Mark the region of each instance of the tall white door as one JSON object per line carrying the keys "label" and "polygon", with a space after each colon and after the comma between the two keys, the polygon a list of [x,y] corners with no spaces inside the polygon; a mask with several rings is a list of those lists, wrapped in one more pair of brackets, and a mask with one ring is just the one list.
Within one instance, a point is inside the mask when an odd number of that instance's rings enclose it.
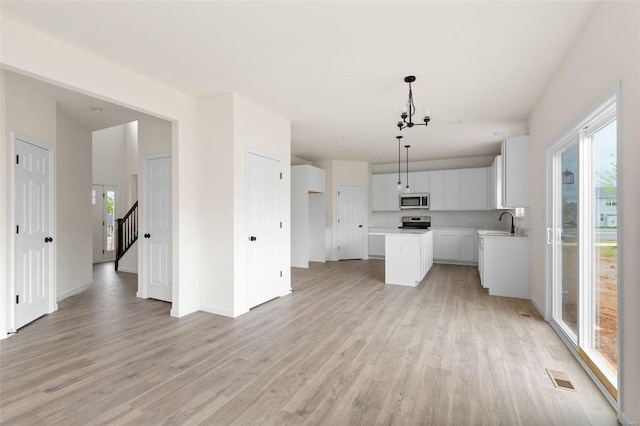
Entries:
{"label": "tall white door", "polygon": [[355,259],[363,259],[363,191],[362,186],[356,185],[338,185],[338,260]]}
{"label": "tall white door", "polygon": [[15,329],[19,328],[49,312],[51,297],[51,250],[52,246],[51,227],[51,184],[50,151],[16,137],[15,141],[16,155],[15,190],[15,225],[16,229],[15,248]]}
{"label": "tall white door", "polygon": [[251,308],[274,298],[279,297],[282,293],[282,261],[281,257],[282,245],[282,192],[281,165],[280,161],[248,152],[247,157],[247,188],[246,211],[247,241],[246,275],[247,279],[247,307]]}
{"label": "tall white door", "polygon": [[114,261],[116,256],[117,232],[116,207],[117,201],[117,188],[112,186],[96,185],[94,184],[92,188],[92,200],[93,258],[94,263]]}
{"label": "tall white door", "polygon": [[171,181],[171,156],[158,158],[146,159],[144,174],[145,183],[144,190],[144,210],[143,237],[144,289],[143,294],[147,297],[167,301],[172,301],[172,250]]}

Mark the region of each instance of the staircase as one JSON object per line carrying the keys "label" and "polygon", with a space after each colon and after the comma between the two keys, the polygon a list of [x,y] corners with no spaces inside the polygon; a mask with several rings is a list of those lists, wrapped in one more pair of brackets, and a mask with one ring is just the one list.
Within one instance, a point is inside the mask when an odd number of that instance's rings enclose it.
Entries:
{"label": "staircase", "polygon": [[134,204],[124,217],[117,219],[117,242],[115,266],[115,270],[118,270],[119,261],[129,249],[134,244],[138,237],[138,200]]}

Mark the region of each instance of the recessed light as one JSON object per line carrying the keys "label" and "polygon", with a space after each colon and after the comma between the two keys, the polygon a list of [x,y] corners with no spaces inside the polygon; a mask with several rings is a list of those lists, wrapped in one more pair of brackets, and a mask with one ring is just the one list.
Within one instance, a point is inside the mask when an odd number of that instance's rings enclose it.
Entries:
{"label": "recessed light", "polygon": [[454,154],[459,155],[459,154],[463,154],[465,151],[463,150],[459,150],[461,151],[455,151]]}
{"label": "recessed light", "polygon": [[344,136],[335,136],[333,137],[337,140],[341,140],[344,139]]}
{"label": "recessed light", "polygon": [[462,121],[460,120],[453,120],[455,121],[450,121],[449,124],[452,125],[458,125],[462,123]]}
{"label": "recessed light", "polygon": [[505,134],[505,132],[503,131],[497,131],[493,133],[493,135],[498,136],[506,135]]}
{"label": "recessed light", "polygon": [[89,106],[88,108],[92,111],[95,112],[102,112],[106,109],[102,107]]}

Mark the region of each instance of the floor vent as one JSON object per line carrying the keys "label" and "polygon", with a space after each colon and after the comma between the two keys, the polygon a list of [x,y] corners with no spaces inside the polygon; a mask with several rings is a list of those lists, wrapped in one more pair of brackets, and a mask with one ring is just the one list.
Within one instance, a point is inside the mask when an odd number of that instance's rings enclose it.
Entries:
{"label": "floor vent", "polygon": [[517,312],[519,316],[519,317],[526,318],[531,318],[531,314],[524,312],[519,311]]}
{"label": "floor vent", "polygon": [[569,390],[576,391],[575,387],[567,373],[563,372],[546,369],[547,372],[552,382],[556,388],[564,389]]}

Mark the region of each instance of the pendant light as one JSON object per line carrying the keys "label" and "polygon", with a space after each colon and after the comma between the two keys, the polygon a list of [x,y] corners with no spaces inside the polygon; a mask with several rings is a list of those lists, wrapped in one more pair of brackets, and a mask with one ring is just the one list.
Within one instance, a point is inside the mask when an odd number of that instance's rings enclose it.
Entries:
{"label": "pendant light", "polygon": [[398,140],[398,174],[397,189],[399,192],[402,188],[401,175],[401,142],[402,136],[395,136]]}
{"label": "pendant light", "polygon": [[409,181],[408,172],[409,174],[408,164],[409,160],[408,159],[408,154],[410,146],[411,145],[407,145],[403,146],[406,148],[406,176],[407,180],[406,181],[406,185],[405,192],[409,193],[410,191]]}
{"label": "pendant light", "polygon": [[417,125],[423,125],[428,126],[431,119],[429,110],[427,111],[423,119],[423,123],[414,123],[412,118],[416,112],[416,108],[414,103],[412,89],[411,84],[416,80],[416,76],[408,76],[403,80],[409,84],[409,92],[408,97],[407,104],[405,108],[400,117],[402,119],[397,123],[397,127],[401,130],[405,128],[411,128]]}

